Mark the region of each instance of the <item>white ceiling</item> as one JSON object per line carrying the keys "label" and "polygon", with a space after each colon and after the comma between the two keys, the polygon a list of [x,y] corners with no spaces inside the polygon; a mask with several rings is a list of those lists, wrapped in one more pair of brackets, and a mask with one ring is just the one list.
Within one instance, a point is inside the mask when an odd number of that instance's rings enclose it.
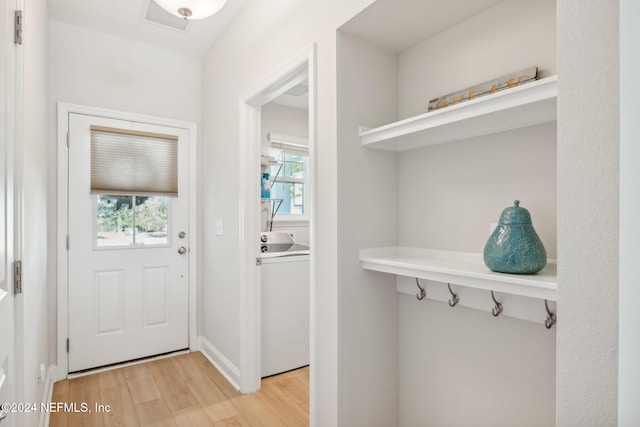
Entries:
{"label": "white ceiling", "polygon": [[209,18],[191,21],[186,32],[166,28],[143,21],[146,5],[149,0],[49,0],[48,6],[50,18],[56,20],[95,31],[115,35],[130,40],[144,43],[199,57],[203,56],[214,41],[241,9],[246,0],[229,0],[220,12]]}
{"label": "white ceiling", "polygon": [[[194,56],[201,57],[238,13],[247,0],[229,0],[220,12],[209,18],[191,21],[186,33],[145,22],[143,18],[148,0],[49,0],[48,6],[51,19],[92,30],[188,54]],[[412,46],[419,41],[424,40],[453,25],[471,17],[502,0],[378,0],[340,29],[358,35],[390,50],[400,52]],[[287,10],[291,10],[302,2],[297,0],[279,0],[271,10],[280,9],[277,13],[282,14]]]}
{"label": "white ceiling", "polygon": [[295,108],[307,110],[309,109],[309,104],[308,81],[303,81],[305,82],[300,83],[271,101],[272,103]]}
{"label": "white ceiling", "polygon": [[308,93],[297,96],[284,93],[270,102],[276,104],[277,104],[294,108],[309,110],[309,105],[308,107],[309,102]]}
{"label": "white ceiling", "polygon": [[411,47],[420,41],[425,40],[446,29],[469,18],[503,0],[378,0],[353,19],[344,25],[340,30],[356,35],[377,45],[394,52],[401,52]]}

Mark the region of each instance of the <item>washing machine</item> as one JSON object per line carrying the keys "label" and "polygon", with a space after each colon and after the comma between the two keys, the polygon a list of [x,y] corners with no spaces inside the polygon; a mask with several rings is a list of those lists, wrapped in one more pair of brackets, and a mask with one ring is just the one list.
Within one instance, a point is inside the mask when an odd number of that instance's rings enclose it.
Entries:
{"label": "washing machine", "polygon": [[309,252],[308,247],[300,245],[292,246],[287,251],[264,251],[261,260],[261,353],[262,378],[309,365]]}

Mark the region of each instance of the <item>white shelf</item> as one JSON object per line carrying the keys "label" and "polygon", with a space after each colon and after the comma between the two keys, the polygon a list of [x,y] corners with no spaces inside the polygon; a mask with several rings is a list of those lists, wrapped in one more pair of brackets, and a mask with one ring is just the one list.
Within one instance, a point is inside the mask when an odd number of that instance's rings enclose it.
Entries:
{"label": "white shelf", "polygon": [[371,148],[400,152],[424,147],[533,125],[556,120],[557,116],[556,100],[557,96],[557,75],[465,102],[373,129],[361,128],[360,139],[362,145]]}
{"label": "white shelf", "polygon": [[484,264],[482,254],[426,249],[402,247],[389,247],[383,248],[364,249],[360,251],[360,260],[362,268],[396,275],[448,283],[473,288],[553,301],[557,301],[557,270],[555,262],[550,261],[542,271],[533,275],[521,275],[498,273],[489,270]]}

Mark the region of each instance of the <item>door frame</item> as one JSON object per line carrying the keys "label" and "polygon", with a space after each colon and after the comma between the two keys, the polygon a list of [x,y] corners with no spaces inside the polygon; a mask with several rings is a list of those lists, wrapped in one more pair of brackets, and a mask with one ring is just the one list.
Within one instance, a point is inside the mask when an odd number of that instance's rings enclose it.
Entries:
{"label": "door frame", "polygon": [[198,189],[197,180],[198,173],[197,166],[197,127],[196,123],[107,109],[58,102],[57,107],[57,151],[58,155],[57,170],[57,235],[56,239],[57,269],[57,363],[55,381],[66,379],[69,372],[69,360],[66,344],[68,336],[69,311],[68,301],[69,279],[69,256],[67,248],[69,202],[68,185],[69,163],[67,141],[69,129],[69,115],[73,113],[177,128],[186,129],[189,133],[189,191],[190,195],[188,221],[189,242],[188,319],[188,333],[189,347],[191,351],[197,350],[197,261],[198,257],[197,214]]}
{"label": "door frame", "polygon": [[317,386],[319,333],[318,328],[318,290],[317,203],[317,93],[316,46],[314,42],[265,78],[240,98],[239,170],[240,206],[239,238],[240,242],[239,284],[240,296],[240,392],[247,393],[259,390],[261,381],[261,316],[260,271],[256,261],[260,254],[258,239],[260,231],[260,190],[256,183],[260,183],[261,107],[305,79],[308,79],[309,95],[309,176],[311,183],[311,198],[309,205],[311,212],[309,223],[310,246],[310,396],[309,426],[317,426],[318,415]]}
{"label": "door frame", "polygon": [[[24,361],[24,299],[22,294],[16,294],[14,287],[14,262],[23,259],[22,203],[23,199],[23,143],[24,81],[24,46],[13,42],[14,22],[14,11],[24,11],[23,0],[12,0],[1,6],[0,22],[10,24],[0,30],[0,81],[0,125],[3,125],[0,139],[4,139],[4,143],[0,143],[0,152],[4,157],[1,161],[5,163],[2,171],[5,175],[5,193],[1,197],[5,197],[4,220],[0,222],[0,227],[5,227],[4,242],[0,241],[0,245],[4,245],[5,254],[0,258],[0,262],[5,263],[5,280],[7,287],[4,297],[8,299],[7,303],[13,307],[8,328],[11,338],[8,354],[9,359],[8,372],[3,372],[0,368],[0,380],[5,382],[4,386],[9,388],[15,402],[26,402],[25,389],[26,379]],[[24,423],[24,419],[13,414],[15,425],[21,427]]]}

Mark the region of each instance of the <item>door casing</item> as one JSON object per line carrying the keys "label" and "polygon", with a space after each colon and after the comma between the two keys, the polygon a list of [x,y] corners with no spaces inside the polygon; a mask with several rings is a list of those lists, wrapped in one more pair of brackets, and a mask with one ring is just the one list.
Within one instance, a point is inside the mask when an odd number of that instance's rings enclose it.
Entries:
{"label": "door casing", "polygon": [[309,206],[311,213],[309,225],[310,241],[310,354],[309,420],[311,427],[318,426],[318,362],[319,358],[318,291],[318,267],[317,182],[317,92],[316,47],[315,43],[308,46],[244,94],[239,101],[240,133],[239,146],[240,228],[240,278],[239,282],[240,298],[240,363],[240,392],[250,393],[260,389],[261,379],[260,358],[261,340],[260,333],[261,327],[260,304],[261,300],[259,267],[255,263],[261,252],[257,241],[260,230],[260,196],[258,183],[260,178],[260,151],[261,107],[303,80],[308,79],[309,95],[309,176],[312,188]]}
{"label": "door casing", "polygon": [[188,291],[189,321],[189,346],[192,351],[198,350],[197,337],[197,262],[198,257],[197,214],[198,187],[197,182],[197,124],[189,122],[86,106],[63,103],[57,103],[57,121],[58,166],[57,179],[58,197],[56,246],[58,255],[57,268],[57,366],[55,382],[67,378],[69,371],[69,364],[67,349],[68,327],[69,255],[67,250],[68,220],[69,208],[68,179],[69,163],[67,141],[69,129],[69,114],[73,113],[166,126],[185,129],[189,131],[189,226],[190,246]]}
{"label": "door casing", "polygon": [[[3,399],[11,399],[15,402],[26,401],[25,392],[24,339],[24,321],[23,298],[14,292],[14,262],[22,258],[22,144],[22,120],[24,105],[23,83],[24,65],[24,49],[13,42],[13,22],[15,10],[24,10],[22,0],[7,1],[0,8],[0,22],[11,24],[0,29],[0,104],[0,152],[2,156],[0,170],[4,177],[0,179],[0,185],[4,185],[4,191],[0,190],[0,197],[4,198],[4,203],[0,203],[0,208],[5,210],[0,216],[0,227],[6,227],[4,232],[0,237],[0,261],[4,267],[0,273],[0,282],[4,282],[2,292],[2,304],[8,306],[8,311],[0,313],[4,327],[2,353],[7,355],[6,373],[0,365],[0,382],[3,389],[1,394]],[[10,413],[4,421],[6,425],[12,424],[19,427],[24,425],[24,417],[16,413]]]}

